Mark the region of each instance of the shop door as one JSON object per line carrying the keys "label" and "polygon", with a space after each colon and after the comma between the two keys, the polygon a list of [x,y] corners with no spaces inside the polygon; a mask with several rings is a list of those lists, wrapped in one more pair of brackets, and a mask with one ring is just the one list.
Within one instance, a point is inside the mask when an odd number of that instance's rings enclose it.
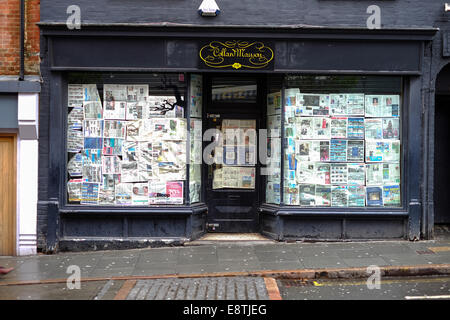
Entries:
{"label": "shop door", "polygon": [[0,134],[0,214],[0,255],[15,255],[15,231],[16,185],[15,179],[16,175],[16,163],[15,136]]}
{"label": "shop door", "polygon": [[259,167],[257,161],[257,133],[260,126],[260,113],[261,105],[258,92],[259,81],[251,78],[243,78],[211,77],[207,82],[207,100],[206,129],[216,129],[217,134],[215,140],[216,145],[212,152],[215,162],[204,166],[207,178],[205,199],[208,206],[208,212],[207,219],[209,232],[237,232],[241,233],[258,231],[258,215],[257,210],[259,203]]}

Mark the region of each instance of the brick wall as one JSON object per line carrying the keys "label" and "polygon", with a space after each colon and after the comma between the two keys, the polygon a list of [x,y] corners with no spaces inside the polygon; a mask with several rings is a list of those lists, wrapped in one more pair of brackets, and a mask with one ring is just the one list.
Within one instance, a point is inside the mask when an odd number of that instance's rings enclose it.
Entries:
{"label": "brick wall", "polygon": [[[18,75],[20,71],[20,0],[0,0],[0,75]],[[25,19],[25,74],[30,75],[35,75],[39,74],[39,29],[36,24],[40,19],[40,0],[25,0],[25,8],[26,12]]]}

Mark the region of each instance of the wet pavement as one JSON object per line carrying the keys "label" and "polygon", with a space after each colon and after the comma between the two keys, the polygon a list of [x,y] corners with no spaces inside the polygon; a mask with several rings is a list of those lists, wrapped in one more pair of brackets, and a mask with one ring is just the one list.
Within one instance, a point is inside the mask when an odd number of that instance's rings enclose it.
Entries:
{"label": "wet pavement", "polygon": [[385,278],[381,280],[379,289],[373,287],[369,288],[366,280],[324,280],[310,281],[288,280],[281,280],[277,281],[282,298],[286,300],[427,300],[431,299],[438,300],[450,300],[450,277],[403,277],[401,278]]}
{"label": "wet pavement", "polygon": [[104,290],[105,285],[111,282],[104,280],[106,281],[86,282],[80,282],[80,289],[69,289],[65,282],[61,283],[24,285],[19,285],[0,287],[0,300],[113,300],[118,291],[121,287],[124,281],[114,281],[112,285],[107,285],[107,290]]}
{"label": "wet pavement", "polygon": [[[242,300],[246,299],[253,300],[264,299],[270,290],[266,286],[264,291],[262,284],[271,275],[245,276],[245,272],[272,272],[287,270],[314,270],[332,268],[362,268],[372,265],[383,267],[450,265],[450,239],[418,242],[396,241],[333,243],[245,243],[217,243],[195,246],[188,246],[112,251],[101,251],[77,253],[61,253],[53,255],[40,255],[21,257],[0,257],[0,266],[16,268],[8,274],[0,276],[0,300],[46,299],[109,300],[117,298],[121,292],[120,299],[226,299],[228,294],[231,299]],[[330,298],[343,299],[347,297],[357,298],[363,286],[326,285],[315,288],[314,286],[290,286],[283,282],[273,280],[279,287],[284,299],[304,299],[306,294],[312,299]],[[448,294],[448,277],[441,282],[422,282],[418,286],[428,287],[435,293],[443,292]],[[66,280],[73,275],[73,268],[78,269],[81,283],[81,290],[69,290]],[[392,297],[398,299],[414,292],[405,293],[398,288],[392,287]],[[382,297],[381,291],[372,291],[366,296],[376,299]],[[353,288],[339,298],[339,292],[345,292],[343,288]],[[396,285],[386,283],[385,288]],[[439,291],[436,287],[440,285],[443,289]]]}
{"label": "wet pavement", "polygon": [[6,275],[0,276],[0,282],[25,281],[33,281],[51,279],[64,279],[69,276],[68,269],[72,265],[80,268],[81,278],[108,278],[112,277],[196,274],[274,270],[295,270],[325,268],[346,268],[363,267],[371,265],[386,266],[429,265],[450,263],[450,240],[444,241],[428,241],[412,242],[404,241],[333,243],[275,243],[246,245],[246,243],[142,249],[115,251],[101,251],[78,253],[61,253],[53,255],[40,255],[21,257],[0,257],[0,265],[6,267],[15,267],[13,271]]}

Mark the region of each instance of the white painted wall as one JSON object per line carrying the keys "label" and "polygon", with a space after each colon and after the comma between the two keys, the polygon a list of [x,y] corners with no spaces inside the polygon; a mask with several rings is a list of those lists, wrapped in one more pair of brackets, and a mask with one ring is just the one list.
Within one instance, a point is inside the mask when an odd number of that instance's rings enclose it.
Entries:
{"label": "white painted wall", "polygon": [[17,142],[17,206],[16,255],[32,255],[37,253],[37,205],[38,183],[38,119],[39,95],[36,93],[19,93],[18,98],[18,113],[19,135]]}

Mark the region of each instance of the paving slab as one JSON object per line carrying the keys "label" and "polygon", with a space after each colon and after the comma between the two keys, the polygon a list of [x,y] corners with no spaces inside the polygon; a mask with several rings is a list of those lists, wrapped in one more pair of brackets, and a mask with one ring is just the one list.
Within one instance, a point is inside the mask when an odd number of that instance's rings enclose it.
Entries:
{"label": "paving slab", "polygon": [[345,263],[343,259],[337,257],[330,256],[326,257],[315,257],[301,258],[300,260],[306,268],[310,269],[321,268],[339,268],[348,267]]}
{"label": "paving slab", "polygon": [[21,257],[0,257],[0,265],[7,267],[11,266],[16,269],[6,275],[0,276],[0,286],[3,281],[30,281],[44,279],[65,279],[70,275],[66,273],[68,265],[78,265],[84,278],[90,277],[133,276],[152,276],[156,275],[227,272],[246,272],[276,270],[297,270],[322,268],[345,268],[364,267],[370,265],[406,266],[440,264],[450,264],[450,241],[425,241],[421,242],[397,241],[373,241],[371,242],[319,243],[309,243],[299,242],[295,243],[235,244],[222,244],[181,247],[171,247],[75,253],[61,253],[53,255],[40,255]]}

